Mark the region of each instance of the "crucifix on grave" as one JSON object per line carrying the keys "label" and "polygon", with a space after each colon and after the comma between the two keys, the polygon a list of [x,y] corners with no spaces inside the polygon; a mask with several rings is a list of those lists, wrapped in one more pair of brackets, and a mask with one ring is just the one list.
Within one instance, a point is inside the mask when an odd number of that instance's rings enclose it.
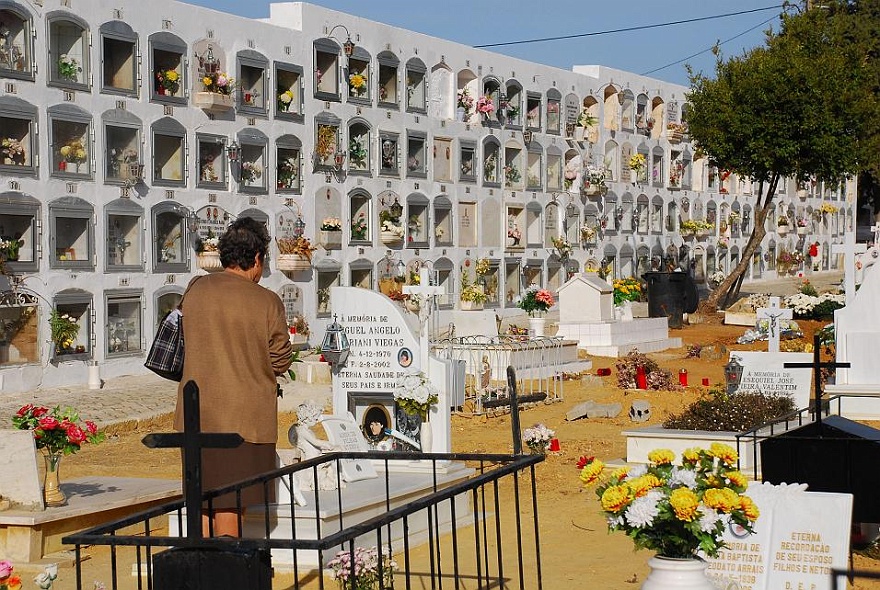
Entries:
{"label": "crucifix on grave", "polygon": [[809,363],[798,363],[792,362],[783,364],[783,368],[812,368],[814,375],[814,418],[817,424],[821,426],[821,414],[823,385],[824,381],[822,377],[821,370],[825,368],[835,369],[838,368],[850,368],[850,362],[840,362],[830,361],[822,362],[820,357],[821,347],[821,338],[819,334],[815,334],[814,338],[813,361]]}
{"label": "crucifix on grave", "polygon": [[418,285],[407,285],[402,288],[403,293],[417,298],[420,304],[419,309],[420,335],[420,367],[428,374],[429,352],[429,337],[428,322],[433,311],[436,298],[444,293],[443,287],[430,284],[430,273],[427,267],[421,267],[420,272],[420,280]]}
{"label": "crucifix on grave", "polygon": [[757,308],[757,319],[760,325],[761,320],[768,320],[768,352],[778,353],[780,351],[779,344],[780,340],[781,320],[791,320],[793,316],[792,310],[787,308],[780,308],[780,297],[769,297],[769,307]]}
{"label": "crucifix on grave", "polygon": [[202,509],[202,467],[201,448],[235,448],[243,444],[243,438],[237,433],[201,433],[200,425],[199,388],[193,380],[186,382],[183,391],[184,432],[146,435],[142,440],[143,444],[150,448],[167,448],[180,447],[182,452],[184,492],[186,511],[187,537],[197,539],[202,537],[201,513]]}
{"label": "crucifix on grave", "polygon": [[844,286],[846,303],[851,303],[852,299],[856,292],[855,261],[855,255],[864,253],[867,249],[865,244],[856,243],[856,235],[854,231],[847,231],[845,235],[843,244],[833,244],[830,251],[834,254],[844,254]]}

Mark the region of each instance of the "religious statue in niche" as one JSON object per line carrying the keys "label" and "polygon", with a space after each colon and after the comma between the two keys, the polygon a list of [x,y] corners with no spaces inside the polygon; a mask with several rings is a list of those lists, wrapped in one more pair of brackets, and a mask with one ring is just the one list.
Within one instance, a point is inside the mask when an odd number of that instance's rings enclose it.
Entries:
{"label": "religious statue in niche", "polygon": [[[318,422],[322,413],[322,408],[313,401],[307,401],[300,404],[297,408],[297,423],[289,432],[290,441],[297,450],[302,461],[318,457],[323,453],[337,450],[335,446],[327,440],[318,438],[312,429]],[[336,489],[337,478],[335,464],[334,462],[327,462],[317,468],[317,478],[318,488],[322,490],[331,490]],[[297,477],[299,489],[308,490],[313,489],[315,477],[311,469],[298,472]]]}

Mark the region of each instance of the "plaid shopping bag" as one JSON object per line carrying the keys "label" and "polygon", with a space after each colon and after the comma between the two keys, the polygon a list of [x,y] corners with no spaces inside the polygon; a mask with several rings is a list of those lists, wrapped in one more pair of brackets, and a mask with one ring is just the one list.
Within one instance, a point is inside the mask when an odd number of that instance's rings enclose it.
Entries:
{"label": "plaid shopping bag", "polygon": [[160,323],[151,347],[144,364],[147,368],[164,378],[179,382],[182,378],[184,359],[184,343],[182,323],[182,313],[176,309],[167,314]]}

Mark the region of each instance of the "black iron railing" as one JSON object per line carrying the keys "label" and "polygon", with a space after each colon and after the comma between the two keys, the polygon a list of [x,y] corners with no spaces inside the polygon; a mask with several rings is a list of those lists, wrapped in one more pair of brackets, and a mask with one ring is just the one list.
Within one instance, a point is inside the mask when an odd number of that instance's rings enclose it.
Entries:
{"label": "black iron railing", "polygon": [[[120,575],[130,563],[139,589],[153,590],[153,557],[167,548],[233,548],[271,551],[275,570],[293,576],[289,588],[317,587],[323,589],[328,562],[341,550],[353,555],[356,547],[377,548],[380,565],[396,561],[394,572],[381,572],[382,588],[444,587],[459,588],[459,580],[467,580],[468,587],[542,588],[535,465],[544,459],[540,456],[508,455],[337,452],[282,468],[231,485],[204,492],[202,498],[210,512],[213,500],[222,495],[234,493],[240,507],[242,489],[257,485],[266,491],[279,484],[291,489],[299,482],[311,480],[313,489],[305,491],[306,506],[298,506],[294,500],[251,507],[239,521],[242,538],[191,538],[172,534],[165,527],[184,527],[184,500],[175,501],[64,538],[62,542],[75,546],[77,589],[83,589],[83,580],[95,579],[86,552],[109,551],[112,581],[106,587],[117,589]],[[380,487],[373,481],[374,499],[368,511],[357,491],[363,482],[342,483],[342,461],[370,459],[376,468]],[[335,468],[337,490],[319,490],[319,469]],[[277,524],[288,517],[289,529],[280,529]]]}

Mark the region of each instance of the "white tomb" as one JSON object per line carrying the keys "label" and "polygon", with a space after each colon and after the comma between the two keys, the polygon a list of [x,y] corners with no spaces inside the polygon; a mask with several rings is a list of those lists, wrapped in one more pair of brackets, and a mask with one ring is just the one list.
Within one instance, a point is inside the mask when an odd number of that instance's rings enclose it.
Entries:
{"label": "white tomb", "polygon": [[847,306],[835,312],[836,362],[850,362],[850,368],[837,368],[835,382],[825,386],[825,398],[842,394],[852,394],[841,400],[840,413],[851,419],[880,419],[880,368],[875,357],[880,347],[880,272],[873,268],[865,273],[863,282],[853,297],[847,299]]}
{"label": "white tomb", "polygon": [[574,276],[558,289],[560,319],[556,336],[578,342],[578,347],[595,356],[617,357],[624,356],[633,350],[645,353],[656,352],[681,346],[681,338],[669,338],[667,318],[637,318],[615,319],[613,307],[613,286],[592,273],[582,273]]}

